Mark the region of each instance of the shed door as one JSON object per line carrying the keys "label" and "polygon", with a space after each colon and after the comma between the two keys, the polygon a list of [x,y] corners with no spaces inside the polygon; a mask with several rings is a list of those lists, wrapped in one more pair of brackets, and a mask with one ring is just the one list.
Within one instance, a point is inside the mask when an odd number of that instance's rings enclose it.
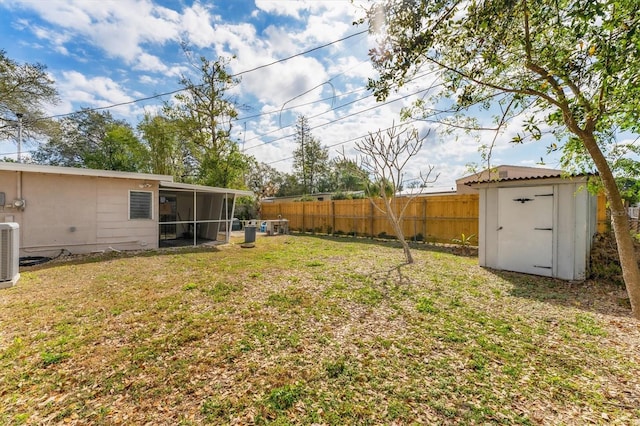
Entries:
{"label": "shed door", "polygon": [[500,269],[546,276],[552,276],[553,242],[553,186],[542,186],[541,187],[509,188],[500,188],[498,194],[498,265]]}

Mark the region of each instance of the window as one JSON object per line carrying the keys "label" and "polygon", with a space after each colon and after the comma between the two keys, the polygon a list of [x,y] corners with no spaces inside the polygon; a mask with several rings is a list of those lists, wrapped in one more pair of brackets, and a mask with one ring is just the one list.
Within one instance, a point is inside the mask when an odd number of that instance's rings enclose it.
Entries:
{"label": "window", "polygon": [[152,205],[153,193],[146,191],[129,191],[129,219],[153,219]]}

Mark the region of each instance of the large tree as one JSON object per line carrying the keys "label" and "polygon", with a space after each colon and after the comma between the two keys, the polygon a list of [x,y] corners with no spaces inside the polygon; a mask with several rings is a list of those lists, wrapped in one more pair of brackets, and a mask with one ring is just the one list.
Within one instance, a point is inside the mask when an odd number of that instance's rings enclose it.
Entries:
{"label": "large tree", "polygon": [[46,120],[44,110],[45,104],[53,104],[57,102],[57,92],[54,86],[54,82],[46,72],[45,66],[40,64],[21,64],[7,57],[5,50],[0,50],[0,140],[7,139],[18,141],[18,131],[22,130],[22,138],[29,138],[44,134],[48,134],[51,130],[51,120]]}
{"label": "large tree", "polygon": [[328,172],[325,177],[320,183],[320,191],[346,193],[357,191],[363,191],[367,183],[367,173],[358,165],[356,161],[347,158],[344,154],[329,161]]}
{"label": "large tree", "polygon": [[141,134],[142,139],[146,144],[148,148],[150,156],[150,171],[153,173],[173,176],[177,182],[181,182],[188,166],[188,160],[185,156],[185,150],[180,142],[179,131],[175,122],[162,115],[154,115],[147,113],[137,127]]}
{"label": "large tree", "polygon": [[182,76],[180,83],[185,90],[175,96],[175,102],[165,105],[164,114],[176,124],[183,146],[187,152],[186,157],[192,162],[194,175],[185,178],[196,183],[224,187],[241,187],[244,183],[244,176],[249,166],[249,158],[240,151],[237,142],[231,139],[232,122],[237,116],[238,105],[228,92],[240,82],[226,70],[229,61],[223,58],[211,60],[201,56],[194,66],[198,74],[196,79],[186,75]]}
{"label": "large tree", "polygon": [[304,189],[305,193],[310,194],[317,192],[320,182],[326,175],[329,169],[328,165],[329,161],[328,149],[322,145],[320,141],[311,134],[310,126],[308,120],[305,116],[299,116],[297,120],[296,127],[295,139],[297,146],[293,153],[294,161],[293,167],[295,172],[299,177],[301,183]]}
{"label": "large tree", "polygon": [[122,120],[117,120],[108,112],[100,112],[89,110],[83,110],[60,120],[58,133],[54,135],[34,152],[32,159],[37,163],[62,166],[135,172],[149,172],[149,154],[145,145],[137,138],[129,124]]}
{"label": "large tree", "polygon": [[614,150],[616,134],[622,131],[638,133],[640,126],[640,16],[637,10],[637,0],[471,0],[386,0],[370,8],[367,16],[371,31],[378,35],[379,44],[369,54],[380,75],[369,83],[379,99],[384,99],[395,85],[402,85],[426,67],[440,72],[442,94],[452,99],[456,108],[462,111],[471,105],[502,105],[501,124],[519,114],[527,114],[525,133],[534,138],[540,138],[540,123],[546,123],[564,146],[565,155],[589,159],[598,171],[609,205],[624,277],[634,316],[640,320],[640,272],[636,261],[627,215],[614,176],[610,154]]}
{"label": "large tree", "polygon": [[266,163],[258,162],[254,159],[252,159],[252,164],[249,172],[246,177],[246,185],[248,189],[254,192],[259,200],[261,200],[267,197],[272,197],[276,195],[284,181],[284,174]]}

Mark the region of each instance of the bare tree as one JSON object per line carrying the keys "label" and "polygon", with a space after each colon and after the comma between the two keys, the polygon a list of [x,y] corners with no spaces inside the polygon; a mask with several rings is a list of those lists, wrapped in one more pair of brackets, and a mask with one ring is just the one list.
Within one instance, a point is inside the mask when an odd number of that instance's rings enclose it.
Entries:
{"label": "bare tree", "polygon": [[[356,149],[359,153],[358,162],[359,166],[369,174],[372,179],[367,188],[366,193],[375,207],[386,215],[394,230],[396,236],[402,245],[407,264],[413,264],[414,260],[408,243],[405,239],[402,227],[402,223],[407,207],[412,199],[421,194],[421,189],[413,193],[400,204],[395,194],[403,187],[403,172],[409,161],[419,153],[428,134],[421,138],[415,128],[405,128],[401,130],[394,125],[385,131],[381,130],[370,134],[360,142],[356,142]],[[420,172],[421,188],[436,181],[438,176],[430,178],[434,167],[430,165],[425,173]],[[380,198],[384,201],[382,207],[373,201],[374,198]]]}

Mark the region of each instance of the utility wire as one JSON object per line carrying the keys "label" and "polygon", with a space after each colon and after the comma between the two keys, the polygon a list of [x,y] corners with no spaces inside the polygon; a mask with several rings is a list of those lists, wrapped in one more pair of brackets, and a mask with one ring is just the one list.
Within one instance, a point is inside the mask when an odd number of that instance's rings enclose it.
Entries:
{"label": "utility wire", "polygon": [[[372,97],[373,93],[368,95],[335,107],[323,112],[307,118],[309,119],[316,118],[330,112],[332,112],[344,107],[366,99]],[[245,141],[245,142],[250,142],[257,139],[261,139],[268,135],[282,130],[282,128],[278,128],[263,134],[255,136]],[[433,70],[415,76],[406,82],[407,83],[418,79],[436,73],[438,70]],[[366,112],[372,109],[383,106],[396,100],[376,104],[374,107],[357,112],[345,117],[345,118],[351,116],[364,112]],[[288,135],[247,148],[246,147],[245,151],[252,148],[268,144],[295,135]],[[416,92],[415,92],[397,100],[412,96],[422,92],[426,92],[435,87],[444,84],[440,83],[436,85],[432,84],[429,88]],[[350,92],[354,93],[360,89]],[[272,113],[278,112],[276,110]],[[293,124],[289,126],[290,128]],[[333,123],[331,122],[326,124]],[[366,90],[365,86],[364,90]]]}
{"label": "utility wire", "polygon": [[[368,32],[368,30],[364,30],[341,38],[293,55],[243,71],[230,75],[231,78],[237,77],[249,73],[281,63],[288,61],[294,58],[302,56],[341,42]],[[187,88],[181,88],[176,90],[160,93],[158,94],[132,100],[100,107],[87,108],[82,111],[96,111],[114,108],[133,104],[175,94],[181,92],[188,90]],[[64,117],[72,115],[78,111],[74,112],[54,115],[47,117],[47,119]]]}
{"label": "utility wire", "polygon": [[[428,91],[437,86],[432,85],[428,88],[420,90],[398,98],[382,103],[378,103],[370,107],[335,119],[312,127],[308,130],[314,130],[337,122],[372,110],[387,105],[391,104]],[[294,134],[290,134],[273,139],[269,141],[254,145],[245,149],[245,152],[252,149],[295,136],[295,132]],[[330,111],[334,111],[339,108],[343,107],[358,101],[356,100],[337,107]],[[315,118],[328,112],[324,112],[310,118]],[[249,139],[249,141],[262,137],[263,135]],[[448,112],[443,110],[437,110],[438,113],[443,113]],[[280,129],[274,130],[279,132]],[[441,85],[442,83],[437,84]],[[275,132],[273,131],[269,133]]]}

